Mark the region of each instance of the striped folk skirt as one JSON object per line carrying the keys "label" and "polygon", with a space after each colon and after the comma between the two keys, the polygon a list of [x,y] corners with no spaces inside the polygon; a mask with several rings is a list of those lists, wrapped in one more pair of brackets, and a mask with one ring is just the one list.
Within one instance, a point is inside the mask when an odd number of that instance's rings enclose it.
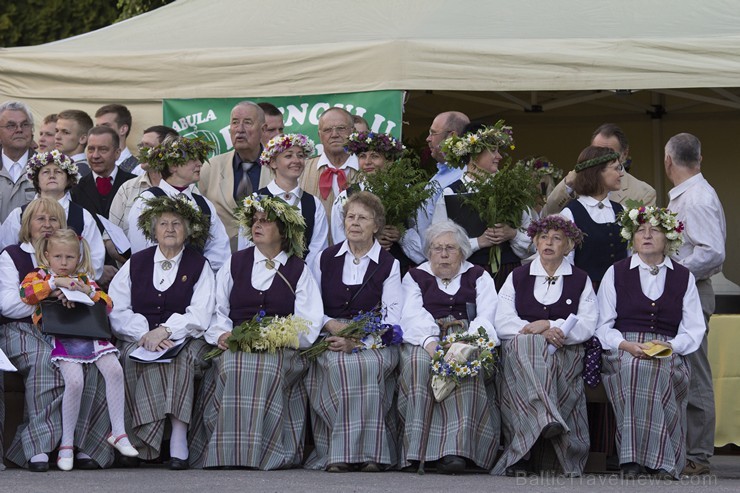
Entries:
{"label": "striped folk skirt", "polygon": [[441,402],[436,402],[431,389],[432,376],[430,366],[431,358],[423,347],[403,343],[401,347],[398,405],[401,438],[399,464],[401,468],[411,465],[410,461],[434,461],[448,455],[461,456],[472,461],[480,468],[490,469],[493,465],[499,446],[500,417],[497,405],[494,379],[486,379],[482,371],[478,376],[462,379],[451,394]]}
{"label": "striped folk skirt", "polygon": [[139,457],[146,460],[156,459],[160,456],[162,442],[169,415],[190,424],[195,396],[196,379],[202,376],[205,364],[203,357],[211,347],[201,339],[191,339],[170,363],[139,363],[128,358],[129,354],[138,348],[138,343],[118,342],[123,356],[122,364],[125,374],[126,404],[126,420],[130,442],[139,452]]}
{"label": "striped folk skirt", "polygon": [[397,462],[397,439],[398,429],[395,394],[399,356],[399,347],[387,347],[382,349],[371,349],[349,354],[342,352],[327,351],[311,362],[306,379],[306,386],[309,398],[315,449],[307,459],[305,467],[309,469],[325,469],[328,465],[336,463],[362,463],[370,461],[393,468]]}
{"label": "striped folk skirt", "polygon": [[212,360],[212,366],[205,372],[196,407],[196,413],[191,429],[190,460],[194,467],[244,467],[265,470],[282,469],[300,466],[303,458],[307,413],[307,396],[304,380],[308,366],[307,360],[294,350],[285,349],[272,353],[252,353],[227,351]]}
{"label": "striped folk skirt", "polygon": [[[602,357],[603,364],[602,377],[606,392],[614,410],[617,423],[616,441],[620,463],[635,462],[651,469],[664,469],[678,479],[685,465],[686,413],[691,366],[686,358],[676,354],[664,359],[635,359],[627,351],[605,351]],[[651,333],[628,333],[623,334],[626,340],[632,342],[642,342],[654,340],[667,340],[667,336]]]}
{"label": "striped folk skirt", "polygon": [[[584,350],[581,344],[564,347],[549,355],[544,337],[538,334],[519,334],[502,344],[502,363],[503,373],[500,383],[500,396],[504,441],[504,452],[491,473],[498,475],[504,474],[506,468],[525,458],[528,452],[530,465],[536,470],[561,472],[569,476],[581,476],[589,451],[589,441],[586,402],[582,378]],[[540,438],[543,428],[554,421],[564,427],[565,432],[551,439]]]}
{"label": "striped folk skirt", "polygon": [[[24,421],[17,429],[14,439],[6,453],[8,459],[22,467],[32,456],[42,453],[49,453],[56,449],[61,439],[62,431],[61,407],[64,384],[61,372],[51,365],[52,337],[42,335],[31,323],[11,322],[0,327],[0,346],[25,380],[25,400]],[[83,365],[85,382],[74,442],[79,451],[88,454],[102,467],[111,466],[114,457],[113,448],[105,441],[111,430],[105,391],[105,381],[95,365]]]}

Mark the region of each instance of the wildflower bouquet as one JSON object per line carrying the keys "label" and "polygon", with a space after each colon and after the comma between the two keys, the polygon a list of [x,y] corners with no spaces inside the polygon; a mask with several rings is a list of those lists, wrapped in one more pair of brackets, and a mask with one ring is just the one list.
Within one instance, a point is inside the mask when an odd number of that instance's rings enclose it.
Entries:
{"label": "wildflower bouquet", "polygon": [[432,199],[439,190],[439,186],[436,181],[430,183],[420,167],[418,158],[408,150],[400,159],[372,173],[362,173],[359,179],[364,182],[366,191],[373,193],[379,198],[385,209],[387,225],[396,227],[402,236],[410,222],[415,219],[419,208],[428,201]]}
{"label": "wildflower bouquet", "polygon": [[[361,312],[352,319],[347,326],[335,335],[352,340],[358,345],[352,352],[369,349],[377,349],[400,344],[403,339],[403,333],[399,325],[382,324],[382,309],[376,308],[367,312]],[[324,339],[301,353],[311,359],[316,358],[329,349],[329,343]]]}
{"label": "wildflower bouquet", "polygon": [[[265,316],[265,311],[261,311],[249,320],[244,322],[233,329],[231,334],[225,341],[230,351],[259,352],[267,352],[274,353],[277,349],[286,348],[297,349],[299,344],[299,334],[309,332],[308,321],[292,315],[282,317]],[[217,347],[205,355],[205,359],[210,359],[218,356],[225,351]]]}
{"label": "wildflower bouquet", "polygon": [[[467,191],[463,196],[463,203],[471,207],[488,227],[501,223],[507,224],[515,229],[521,227],[522,215],[527,209],[534,207],[537,197],[537,181],[531,172],[522,166],[511,165],[510,161],[494,174],[482,174],[474,176],[473,181],[468,184]],[[490,251],[490,264],[494,275],[500,267],[501,255],[501,250],[499,245],[494,245]]]}
{"label": "wildflower bouquet", "polygon": [[453,333],[448,335],[441,340],[431,361],[432,383],[432,389],[436,400],[441,403],[454,389],[457,384],[464,378],[477,376],[482,370],[488,375],[492,375],[497,368],[498,356],[495,350],[496,342],[490,340],[485,330],[481,327],[476,334]]}

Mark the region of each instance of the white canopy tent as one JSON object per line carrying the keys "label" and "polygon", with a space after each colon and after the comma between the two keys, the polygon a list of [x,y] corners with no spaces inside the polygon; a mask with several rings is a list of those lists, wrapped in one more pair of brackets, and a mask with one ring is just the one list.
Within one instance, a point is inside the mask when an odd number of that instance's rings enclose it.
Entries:
{"label": "white canopy tent", "polygon": [[[413,122],[407,135],[419,138],[438,109],[461,108],[475,118],[504,117],[519,128],[525,144],[560,144],[560,148],[545,152],[565,163],[573,159],[595,125],[609,119],[625,125],[629,136],[645,147],[633,146],[639,162],[653,164],[637,169],[636,174],[665,192],[660,164],[661,144],[674,128],[664,128],[666,107],[677,131],[718,126],[724,148],[713,156],[718,162],[737,155],[729,135],[739,129],[740,87],[740,1],[624,0],[615,3],[589,0],[531,0],[524,2],[493,0],[376,0],[368,3],[337,0],[267,2],[255,0],[180,0],[156,10],[88,34],[40,46],[0,49],[0,100],[19,99],[29,103],[37,117],[72,107],[92,112],[109,101],[126,104],[134,114],[136,130],[161,121],[161,99],[172,98],[287,96],[395,89],[410,91],[406,117]],[[567,139],[563,125],[571,122],[569,130],[583,136],[569,147],[562,145]],[[740,204],[735,191],[728,188],[726,209]],[[728,218],[731,238],[737,239],[740,221]],[[732,267],[735,280],[740,279],[740,264]]]}

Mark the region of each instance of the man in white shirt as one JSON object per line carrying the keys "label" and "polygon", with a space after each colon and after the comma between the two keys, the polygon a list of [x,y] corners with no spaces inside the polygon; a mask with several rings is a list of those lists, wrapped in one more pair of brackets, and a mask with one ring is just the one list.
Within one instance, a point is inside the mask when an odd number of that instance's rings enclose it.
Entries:
{"label": "man in white shirt", "polygon": [[[670,201],[668,207],[684,225],[684,242],[673,259],[689,269],[696,279],[696,286],[699,293],[707,331],[709,319],[715,308],[715,300],[710,277],[721,271],[725,256],[726,228],[725,215],[717,194],[701,174],[701,143],[694,135],[682,133],[672,137],[665,146],[665,169],[668,178],[674,186],[669,192]],[[687,356],[691,364],[691,378],[689,390],[687,412],[687,464],[682,474],[699,475],[709,474],[709,459],[713,454],[714,447],[715,413],[711,371],[707,354],[707,339],[705,333],[700,349]]]}
{"label": "man in white shirt", "polygon": [[127,146],[127,141],[132,125],[132,117],[130,112],[126,106],[119,104],[109,104],[103,106],[96,111],[95,116],[95,125],[106,126],[113,129],[119,135],[120,143],[120,155],[115,164],[121,169],[127,172],[132,173],[139,163],[137,158],[133,156]]}
{"label": "man in white shirt", "polygon": [[88,114],[80,110],[71,109],[60,112],[56,123],[55,144],[56,149],[68,156],[77,164],[79,174],[82,178],[90,173],[90,169],[85,152],[88,138],[88,133],[93,126],[93,122]]}
{"label": "man in white shirt", "polygon": [[6,101],[0,105],[0,153],[2,160],[2,166],[0,170],[0,221],[4,221],[11,211],[28,203],[35,195],[35,190],[32,183],[26,178],[25,168],[28,160],[32,153],[31,147],[34,123],[31,111],[24,103],[17,101]]}

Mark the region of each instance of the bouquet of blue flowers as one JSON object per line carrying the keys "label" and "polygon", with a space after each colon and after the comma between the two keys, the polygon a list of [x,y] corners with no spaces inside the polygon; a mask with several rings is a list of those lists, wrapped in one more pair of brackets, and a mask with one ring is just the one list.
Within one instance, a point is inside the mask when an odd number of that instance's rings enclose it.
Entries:
{"label": "bouquet of blue flowers", "polygon": [[[365,312],[361,312],[352,319],[345,328],[338,332],[336,336],[353,340],[357,345],[353,352],[369,349],[379,349],[393,345],[399,345],[403,340],[403,333],[399,325],[382,324],[383,310],[378,308]],[[314,359],[329,349],[329,342],[323,339],[301,353],[311,359]]]}

